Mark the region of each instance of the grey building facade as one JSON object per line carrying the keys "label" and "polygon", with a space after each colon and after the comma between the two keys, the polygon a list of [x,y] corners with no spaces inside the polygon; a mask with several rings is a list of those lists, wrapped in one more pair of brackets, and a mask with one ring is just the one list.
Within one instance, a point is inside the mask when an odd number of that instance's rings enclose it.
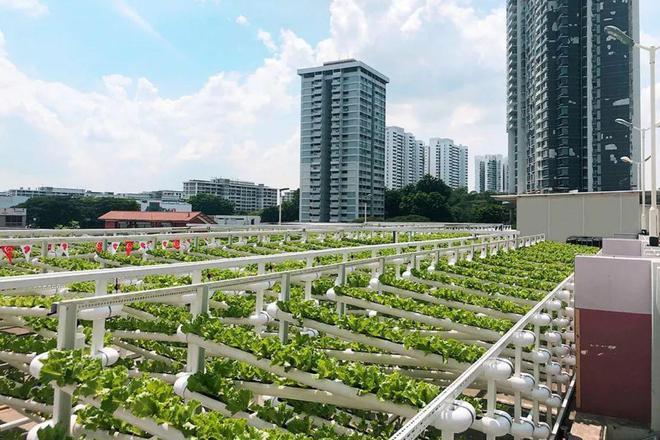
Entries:
{"label": "grey building facade", "polygon": [[349,59],[324,64],[318,67],[299,69],[298,73],[301,77],[301,152],[300,175],[300,222],[347,222],[362,216],[366,205],[368,215],[374,217],[384,217],[385,163],[385,106],[387,77],[360,61]]}
{"label": "grey building facade", "polygon": [[480,192],[488,192],[501,193],[506,192],[506,188],[507,168],[506,163],[507,159],[502,157],[502,155],[491,155],[475,156],[475,191]]}
{"label": "grey building facade", "polygon": [[258,184],[251,182],[227,179],[223,178],[214,178],[210,180],[191,180],[183,182],[183,194],[186,199],[197,194],[210,194],[221,197],[233,203],[236,212],[250,212],[277,205],[277,189]]}
{"label": "grey building facade", "polygon": [[389,189],[400,189],[410,184],[414,184],[421,180],[425,172],[425,147],[424,142],[415,138],[414,134],[407,132],[402,127],[391,126],[386,128],[385,145],[385,186]]}
{"label": "grey building facade", "polygon": [[453,189],[462,188],[468,188],[468,147],[463,145],[456,144],[453,139],[443,138],[430,138],[425,157],[426,174],[439,178],[446,184]]}
{"label": "grey building facade", "polygon": [[614,122],[618,117],[633,122],[638,126],[640,113],[638,52],[609,37],[603,28],[612,24],[635,38],[639,37],[638,0],[507,0],[508,92],[507,120],[509,171],[509,191],[516,193],[539,192],[596,191],[628,190],[636,178],[636,170],[620,160],[623,155],[639,160],[639,135]]}

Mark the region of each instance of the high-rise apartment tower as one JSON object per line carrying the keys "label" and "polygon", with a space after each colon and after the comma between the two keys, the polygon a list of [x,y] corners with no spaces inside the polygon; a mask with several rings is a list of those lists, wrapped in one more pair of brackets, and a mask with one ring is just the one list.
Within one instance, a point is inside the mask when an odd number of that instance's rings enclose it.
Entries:
{"label": "high-rise apartment tower", "polygon": [[300,222],[347,222],[362,216],[366,205],[367,216],[384,217],[385,161],[385,114],[387,77],[364,63],[353,59],[325,63],[321,66],[297,70],[302,79],[301,102]]}
{"label": "high-rise apartment tower", "polygon": [[616,26],[637,40],[639,36],[639,0],[507,0],[508,94],[507,118],[509,174],[509,191],[515,193],[535,192],[604,191],[629,189],[636,178],[636,169],[620,160],[621,156],[631,156],[639,161],[638,134],[614,122],[618,117],[639,125],[640,106],[638,68],[638,52],[610,37],[604,29],[609,25]]}

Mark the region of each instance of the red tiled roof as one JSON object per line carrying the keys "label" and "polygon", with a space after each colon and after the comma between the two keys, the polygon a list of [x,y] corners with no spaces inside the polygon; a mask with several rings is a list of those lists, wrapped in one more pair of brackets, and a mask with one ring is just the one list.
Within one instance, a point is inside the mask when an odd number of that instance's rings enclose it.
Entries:
{"label": "red tiled roof", "polygon": [[109,211],[98,218],[99,220],[120,221],[141,221],[164,222],[188,222],[200,216],[204,219],[205,223],[208,223],[210,219],[200,211],[190,212],[154,212],[132,211]]}

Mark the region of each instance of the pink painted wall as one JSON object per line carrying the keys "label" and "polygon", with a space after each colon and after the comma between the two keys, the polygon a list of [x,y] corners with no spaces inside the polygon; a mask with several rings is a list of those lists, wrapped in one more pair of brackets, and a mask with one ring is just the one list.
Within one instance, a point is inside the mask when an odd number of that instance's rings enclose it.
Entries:
{"label": "pink painted wall", "polygon": [[577,314],[577,326],[576,333],[578,349],[577,380],[577,409],[594,414],[615,417],[645,423],[650,423],[651,407],[651,274],[652,264],[650,259],[638,257],[596,256],[581,256],[576,258],[575,285],[575,307]]}

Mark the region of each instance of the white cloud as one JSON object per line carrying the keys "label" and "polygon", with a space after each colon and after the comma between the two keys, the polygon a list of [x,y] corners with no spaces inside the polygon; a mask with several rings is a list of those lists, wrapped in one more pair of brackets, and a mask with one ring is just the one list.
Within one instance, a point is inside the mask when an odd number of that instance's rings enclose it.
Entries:
{"label": "white cloud", "polygon": [[270,52],[274,52],[277,50],[277,46],[274,41],[271,34],[268,32],[261,29],[259,29],[257,33],[257,37],[264,45]]}
{"label": "white cloud", "polygon": [[[507,141],[505,127],[505,14],[503,8],[485,9],[480,0],[335,0],[330,5],[329,37],[316,43],[306,41],[287,28],[271,34],[261,29],[255,35],[270,52],[256,70],[244,73],[221,71],[208,78],[200,88],[185,96],[165,98],[148,78],[111,74],[102,77],[102,86],[94,91],[81,91],[61,83],[34,78],[21,71],[4,52],[0,32],[0,90],[5,91],[0,102],[0,155],[21,144],[21,157],[30,159],[10,164],[7,182],[17,185],[68,185],[115,191],[181,187],[182,180],[222,176],[256,181],[275,186],[297,187],[299,176],[299,79],[295,70],[325,61],[349,56],[359,58],[390,77],[387,104],[387,125],[400,125],[425,140],[431,137],[449,137],[469,146],[471,154],[505,153]],[[145,30],[153,27],[128,12],[124,14]]]}
{"label": "white cloud", "polygon": [[240,15],[236,17],[235,22],[238,24],[242,26],[246,26],[249,25],[249,21],[246,16]]}
{"label": "white cloud", "polygon": [[4,8],[21,12],[33,17],[39,17],[48,14],[49,10],[47,6],[38,0],[0,0],[0,8]]}

